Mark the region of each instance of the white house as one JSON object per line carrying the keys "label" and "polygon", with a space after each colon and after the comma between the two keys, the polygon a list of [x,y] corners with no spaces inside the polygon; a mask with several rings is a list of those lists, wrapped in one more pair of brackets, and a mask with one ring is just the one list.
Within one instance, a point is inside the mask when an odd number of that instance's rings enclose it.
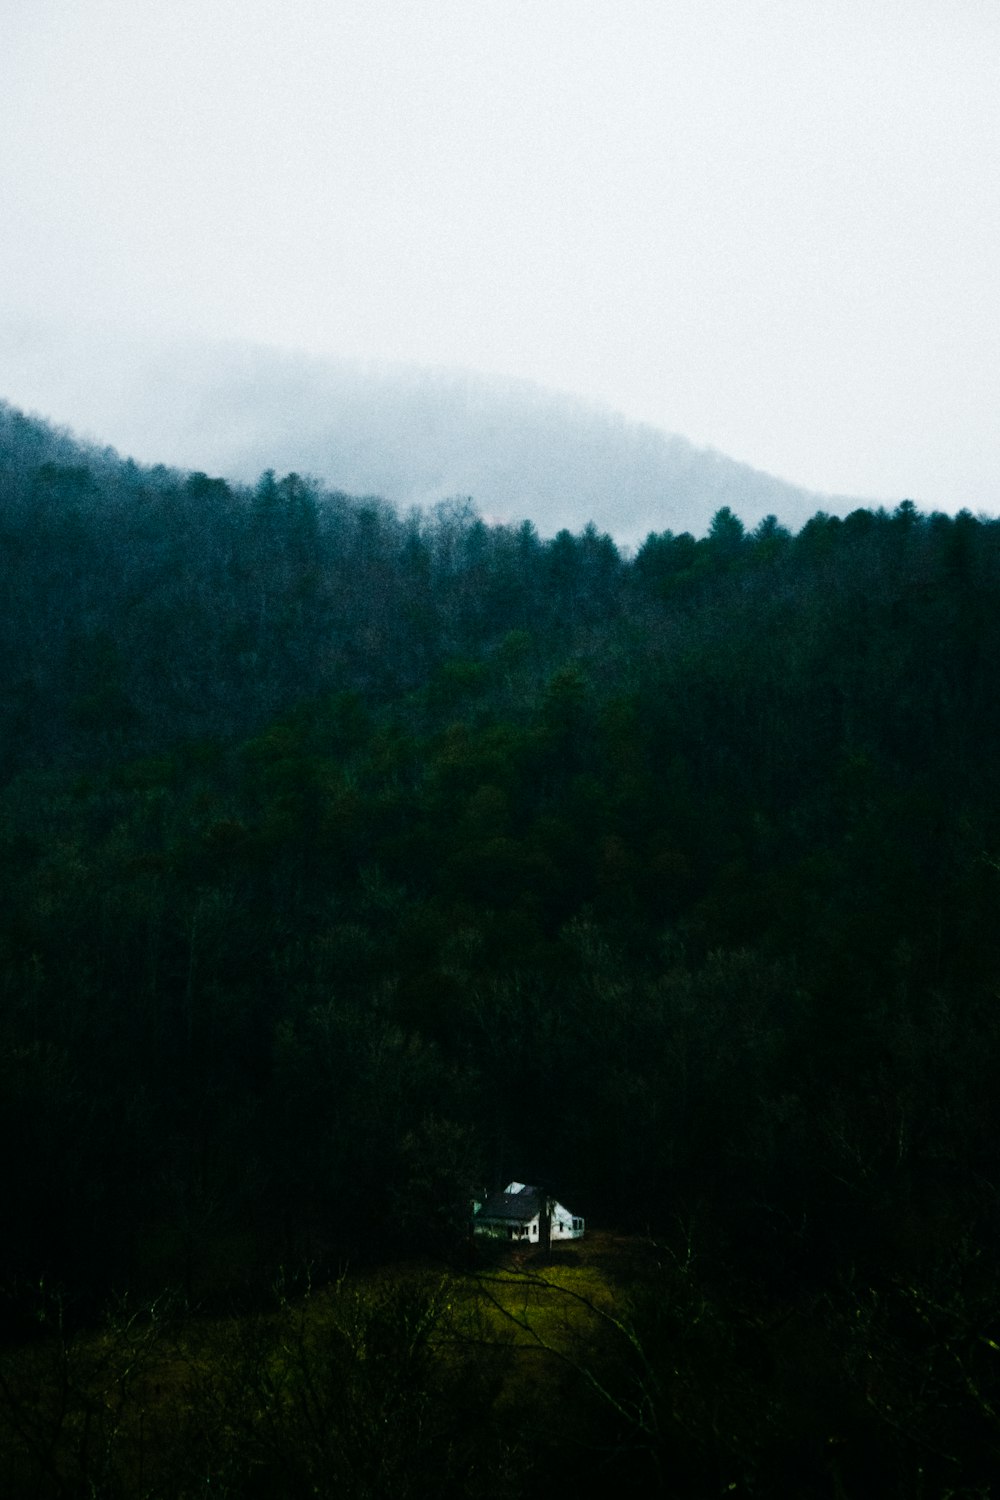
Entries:
{"label": "white house", "polygon": [[550,1242],[578,1239],[584,1234],[584,1220],[571,1214],[566,1208],[539,1188],[512,1181],[503,1191],[492,1194],[475,1209],[473,1228],[475,1234],[514,1241],[541,1244],[545,1244],[544,1219],[547,1215]]}

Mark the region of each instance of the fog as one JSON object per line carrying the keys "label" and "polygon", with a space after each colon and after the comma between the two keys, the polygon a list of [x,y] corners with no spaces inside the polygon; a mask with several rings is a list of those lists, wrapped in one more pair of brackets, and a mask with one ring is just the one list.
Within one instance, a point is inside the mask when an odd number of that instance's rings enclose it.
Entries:
{"label": "fog", "polygon": [[[125,339],[231,340],[315,356],[484,373],[568,392],[812,489],[890,499],[907,494],[927,508],[1000,508],[1000,275],[1000,9],[990,0],[828,0],[822,7],[795,0],[509,0],[337,3],[326,0],[179,0],[158,8],[123,0],[0,0],[0,395],[25,400],[2,325],[25,320],[51,329],[50,351],[83,393],[50,414],[101,428],[86,383],[119,380],[119,415],[138,429],[152,373],[73,364],[73,328],[119,329]],[[411,489],[483,488],[480,472],[444,461],[439,443]],[[350,445],[337,427],[344,483],[365,483],[369,462],[348,465]],[[377,442],[402,456],[408,436],[383,433]],[[527,502],[550,482],[516,476]],[[318,430],[311,405],[299,436]],[[537,464],[539,441],[518,451]],[[191,415],[199,395],[176,396]],[[587,463],[569,482],[580,493]]]}
{"label": "fog", "polygon": [[652,530],[704,532],[717,508],[727,504],[750,526],[770,512],[795,527],[820,508],[843,513],[861,500],[817,495],[651,426],[629,420],[607,407],[533,384],[457,370],[312,358],[248,345],[141,341],[91,331],[71,337],[24,325],[6,330],[7,390],[15,404],[72,427],[82,436],[148,463],[163,462],[253,482],[265,468],[307,473],[351,494],[377,494],[404,508],[458,495],[471,497],[484,515],[501,520],[531,519],[544,535],[593,522],[625,545],[635,544]]}

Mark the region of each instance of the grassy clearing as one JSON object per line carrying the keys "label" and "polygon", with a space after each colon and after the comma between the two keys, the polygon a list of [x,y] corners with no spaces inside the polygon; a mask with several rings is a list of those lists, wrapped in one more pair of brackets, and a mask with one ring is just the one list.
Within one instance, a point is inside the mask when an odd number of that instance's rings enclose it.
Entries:
{"label": "grassy clearing", "polygon": [[55,1303],[43,1310],[31,1340],[0,1352],[0,1487],[6,1496],[83,1493],[185,1497],[211,1483],[216,1493],[240,1495],[256,1484],[279,1494],[312,1493],[316,1475],[336,1476],[345,1494],[406,1492],[419,1465],[444,1452],[455,1477],[486,1462],[502,1477],[529,1426],[587,1371],[589,1356],[615,1318],[615,1285],[599,1258],[567,1253],[550,1258],[501,1256],[466,1273],[411,1266],[341,1277],[328,1285],[277,1288],[272,1306],[232,1317],[193,1316],[164,1301],[137,1309],[115,1308],[102,1329],[71,1329]]}
{"label": "grassy clearing", "polygon": [[614,1313],[615,1291],[605,1275],[593,1265],[567,1266],[542,1264],[530,1266],[502,1265],[493,1270],[481,1271],[455,1285],[459,1303],[477,1324],[491,1330],[498,1341],[509,1339],[515,1347],[556,1351],[561,1351],[578,1341],[580,1333],[602,1315]]}

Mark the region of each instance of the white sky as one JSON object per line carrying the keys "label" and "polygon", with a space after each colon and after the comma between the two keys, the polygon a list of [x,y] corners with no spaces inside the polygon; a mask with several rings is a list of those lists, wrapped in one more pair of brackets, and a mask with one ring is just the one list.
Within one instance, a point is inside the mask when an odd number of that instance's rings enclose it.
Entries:
{"label": "white sky", "polygon": [[261,342],[304,351],[483,369],[575,391],[815,489],[1000,510],[1000,2],[993,0],[354,0],[0,0],[0,317]]}

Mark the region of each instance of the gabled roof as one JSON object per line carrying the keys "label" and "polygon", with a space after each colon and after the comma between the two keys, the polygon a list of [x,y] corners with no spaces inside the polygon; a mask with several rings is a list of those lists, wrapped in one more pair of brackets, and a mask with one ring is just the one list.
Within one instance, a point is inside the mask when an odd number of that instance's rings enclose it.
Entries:
{"label": "gabled roof", "polygon": [[507,1190],[494,1193],[487,1198],[477,1214],[477,1218],[485,1218],[507,1220],[518,1222],[530,1220],[541,1211],[542,1203],[542,1195],[537,1187],[512,1182]]}

